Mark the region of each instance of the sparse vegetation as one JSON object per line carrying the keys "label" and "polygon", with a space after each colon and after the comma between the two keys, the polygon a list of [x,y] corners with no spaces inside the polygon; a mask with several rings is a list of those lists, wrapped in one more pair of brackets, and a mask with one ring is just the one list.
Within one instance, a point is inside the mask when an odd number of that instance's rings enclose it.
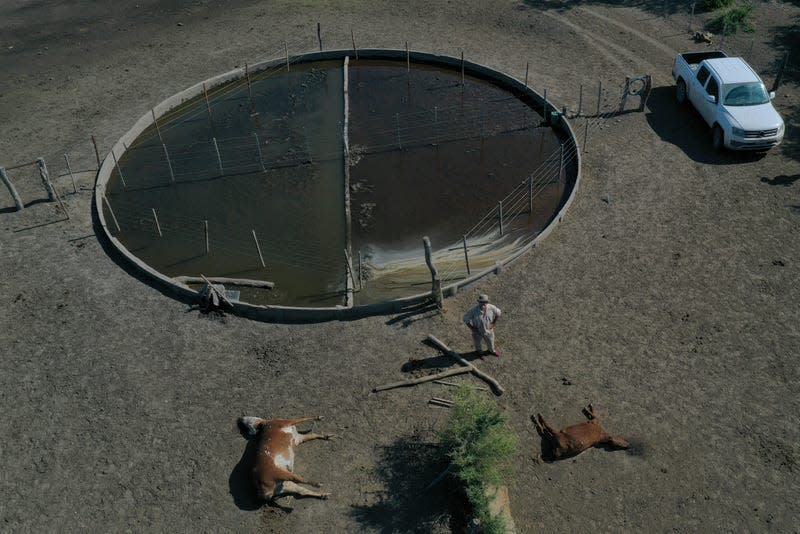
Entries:
{"label": "sparse vegetation", "polygon": [[719,16],[710,21],[706,28],[716,34],[729,35],[734,34],[741,30],[747,32],[754,32],[754,27],[749,20],[755,7],[750,3],[744,3],[726,10]]}
{"label": "sparse vegetation", "polygon": [[733,3],[733,0],[700,0],[696,5],[696,10],[699,12],[709,12],[728,7]]}
{"label": "sparse vegetation", "polygon": [[487,486],[501,486],[507,461],[516,451],[516,436],[507,424],[507,417],[495,403],[472,389],[462,386],[456,390],[452,417],[446,430],[440,434],[440,449],[450,463],[452,472],[462,484],[466,495],[472,507],[473,517],[479,520],[484,533],[506,533],[506,526],[503,516],[492,516],[490,509],[492,496],[487,494]]}

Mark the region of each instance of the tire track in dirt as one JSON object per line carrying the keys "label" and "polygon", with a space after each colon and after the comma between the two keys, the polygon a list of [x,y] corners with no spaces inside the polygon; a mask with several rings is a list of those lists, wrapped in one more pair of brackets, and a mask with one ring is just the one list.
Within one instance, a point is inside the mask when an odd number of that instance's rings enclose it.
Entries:
{"label": "tire track in dirt", "polygon": [[671,60],[676,56],[678,52],[670,47],[631,27],[618,20],[607,17],[587,7],[580,7],[579,10],[606,22],[612,24],[637,37],[645,41],[654,47],[665,53]]}
{"label": "tire track in dirt", "polygon": [[661,73],[661,69],[656,68],[653,64],[644,61],[642,57],[615,43],[587,29],[586,27],[571,21],[566,18],[547,11],[541,11],[542,14],[570,28],[582,38],[590,44],[593,49],[620,68],[621,72],[630,72],[629,67],[618,57],[622,57],[635,64],[643,66],[648,68],[654,81],[654,85],[665,85],[671,83],[671,77],[669,80]]}

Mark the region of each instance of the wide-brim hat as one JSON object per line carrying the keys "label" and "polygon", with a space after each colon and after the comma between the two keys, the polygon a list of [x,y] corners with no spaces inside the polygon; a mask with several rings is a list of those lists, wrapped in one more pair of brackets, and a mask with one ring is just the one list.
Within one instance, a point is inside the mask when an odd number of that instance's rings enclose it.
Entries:
{"label": "wide-brim hat", "polygon": [[484,294],[480,294],[478,298],[478,303],[489,303],[489,299],[488,295]]}

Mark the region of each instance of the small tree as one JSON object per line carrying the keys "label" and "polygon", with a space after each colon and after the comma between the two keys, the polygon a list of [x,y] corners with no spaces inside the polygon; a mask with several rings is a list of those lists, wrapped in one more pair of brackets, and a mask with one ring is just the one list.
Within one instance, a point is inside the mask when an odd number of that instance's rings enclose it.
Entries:
{"label": "small tree", "polygon": [[492,515],[490,508],[492,497],[487,494],[487,486],[501,486],[504,472],[510,458],[516,452],[516,436],[507,424],[507,417],[493,401],[479,394],[469,387],[463,385],[455,391],[452,417],[447,428],[440,435],[440,449],[450,463],[450,470],[462,484],[467,497],[473,508],[473,516],[478,519],[484,532],[492,534],[506,532],[504,517]]}

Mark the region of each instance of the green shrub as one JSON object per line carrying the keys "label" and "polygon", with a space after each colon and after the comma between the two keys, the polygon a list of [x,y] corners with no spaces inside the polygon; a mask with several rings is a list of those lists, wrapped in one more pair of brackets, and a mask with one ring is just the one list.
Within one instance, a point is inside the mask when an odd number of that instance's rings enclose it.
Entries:
{"label": "green shrub", "polygon": [[733,0],[700,0],[696,5],[696,10],[699,12],[709,12],[713,11],[727,7],[733,3]]}
{"label": "green shrub", "polygon": [[754,8],[753,4],[745,3],[738,6],[728,9],[719,16],[708,23],[707,28],[714,33],[718,34],[729,35],[735,34],[740,30],[747,32],[751,32],[755,30],[749,19],[752,14]]}
{"label": "green shrub", "polygon": [[463,485],[465,493],[473,508],[473,516],[480,520],[483,531],[487,533],[505,533],[505,522],[502,516],[493,516],[490,512],[491,497],[486,495],[487,485],[501,486],[509,459],[516,452],[516,436],[507,424],[507,417],[493,401],[466,386],[460,386],[455,393],[451,419],[448,426],[440,435],[440,449],[450,463],[452,472]]}

